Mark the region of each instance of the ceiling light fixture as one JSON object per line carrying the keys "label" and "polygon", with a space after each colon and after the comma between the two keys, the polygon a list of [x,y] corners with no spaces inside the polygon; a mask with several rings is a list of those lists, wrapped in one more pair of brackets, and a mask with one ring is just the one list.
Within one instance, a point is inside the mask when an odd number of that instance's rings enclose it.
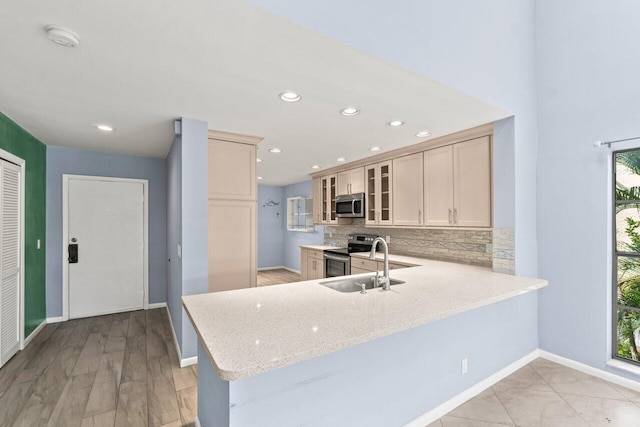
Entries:
{"label": "ceiling light fixture", "polygon": [[66,28],[55,25],[48,25],[44,28],[47,32],[48,38],[53,42],[59,45],[66,47],[75,47],[79,45],[80,39],[78,35],[74,32]]}
{"label": "ceiling light fixture", "polygon": [[347,107],[340,110],[340,114],[341,114],[345,116],[354,116],[359,114],[360,112],[360,110],[354,107]]}
{"label": "ceiling light fixture", "polygon": [[346,160],[346,158],[342,157],[340,157],[336,159],[338,162],[345,162]]}
{"label": "ceiling light fixture", "polygon": [[95,125],[95,127],[100,130],[106,132],[111,132],[115,129],[113,127],[106,125],[102,124],[99,124]]}
{"label": "ceiling light fixture", "polygon": [[263,161],[259,158],[257,158],[256,161],[257,162],[259,163]]}
{"label": "ceiling light fixture", "polygon": [[274,148],[269,149],[269,152],[274,153],[281,153],[281,149],[277,148],[274,147]]}
{"label": "ceiling light fixture", "polygon": [[291,103],[300,101],[301,97],[301,95],[295,92],[290,91],[286,91],[279,94],[279,96],[282,101]]}
{"label": "ceiling light fixture", "polygon": [[262,176],[258,176],[257,178],[258,180],[262,180],[264,178]]}
{"label": "ceiling light fixture", "polygon": [[419,138],[426,137],[427,137],[431,135],[432,134],[428,131],[424,130],[425,131],[421,131],[415,134],[416,137],[421,137]]}
{"label": "ceiling light fixture", "polygon": [[373,146],[375,147],[372,147],[368,150],[374,152],[378,152],[382,150],[382,148],[378,146]]}
{"label": "ceiling light fixture", "polygon": [[314,165],[310,168],[314,169],[318,169],[321,167],[318,165]]}
{"label": "ceiling light fixture", "polygon": [[404,122],[400,120],[394,120],[386,123],[387,125],[392,127],[396,127],[400,126],[404,124]]}

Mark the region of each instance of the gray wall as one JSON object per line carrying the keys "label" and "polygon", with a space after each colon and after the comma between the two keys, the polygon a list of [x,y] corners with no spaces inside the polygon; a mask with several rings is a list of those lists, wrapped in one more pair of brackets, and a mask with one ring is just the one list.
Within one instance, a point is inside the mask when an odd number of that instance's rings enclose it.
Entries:
{"label": "gray wall", "polygon": [[167,250],[168,254],[167,275],[167,303],[178,342],[182,344],[182,306],[181,302],[182,290],[182,259],[178,257],[177,246],[182,244],[182,142],[178,135],[174,140],[167,158]]}
{"label": "gray wall", "polygon": [[[593,141],[633,137],[640,135],[640,56],[638,52],[640,3],[632,1],[541,0],[537,2],[540,116],[538,182],[539,274],[551,284],[540,293],[540,345],[544,349],[604,370],[609,355],[611,275],[609,268],[611,248],[608,243],[610,200],[608,184],[609,180],[610,156],[607,147],[597,149],[592,146]],[[615,149],[624,148],[625,144],[617,144]]]}
{"label": "gray wall", "polygon": [[149,180],[149,303],[166,302],[166,285],[167,229],[166,210],[167,202],[166,179],[166,160],[154,158],[106,153],[49,146],[47,150],[47,204],[46,275],[47,317],[55,317],[62,316],[62,254],[63,247],[62,236],[62,174],[70,174],[145,179]]}
{"label": "gray wall", "polygon": [[[402,13],[390,13],[388,0],[370,0],[363,8],[361,2],[350,0],[327,0],[320,2],[303,2],[295,0],[248,0],[252,3],[388,61],[445,84],[514,114],[513,167],[515,171],[515,233],[516,273],[535,277],[537,270],[536,193],[537,121],[537,77],[535,11],[537,2],[533,0],[459,0],[454,2],[438,0],[414,0],[402,1]],[[571,16],[571,9],[579,4],[574,1],[568,11],[561,11],[563,16]],[[591,20],[598,14],[585,17],[585,23]],[[559,2],[559,10],[565,2]]]}
{"label": "gray wall", "polygon": [[[182,243],[182,295],[190,295],[208,292],[208,140],[208,122],[186,118],[182,118]],[[197,337],[190,321],[183,321],[181,350],[183,358],[193,357],[197,355]],[[183,318],[187,319],[186,314],[183,310]]]}
{"label": "gray wall", "polygon": [[[285,231],[284,239],[283,256],[284,266],[300,272],[300,245],[324,244],[324,227],[316,226],[314,232],[305,232]],[[309,198],[313,198],[313,183],[311,180],[289,185],[284,187],[284,198],[285,202],[288,197],[292,197],[303,196]]]}
{"label": "gray wall", "polygon": [[[283,266],[284,246],[284,237],[286,226],[286,222],[287,206],[283,187],[276,186],[258,185],[258,201],[257,205],[258,233],[257,239],[258,247],[258,268],[263,268]],[[269,200],[280,204],[278,205],[267,205]]]}

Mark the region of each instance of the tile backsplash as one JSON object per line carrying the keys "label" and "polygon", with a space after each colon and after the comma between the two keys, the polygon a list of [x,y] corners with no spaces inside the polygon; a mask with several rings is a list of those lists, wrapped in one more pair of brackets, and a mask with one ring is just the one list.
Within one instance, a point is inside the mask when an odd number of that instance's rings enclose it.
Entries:
{"label": "tile backsplash", "polygon": [[428,229],[378,228],[365,228],[363,219],[354,219],[352,225],[328,226],[324,227],[324,244],[335,246],[347,246],[347,235],[354,233],[375,234],[385,237],[390,236],[389,250],[392,254],[411,256],[476,265],[487,267],[492,267],[494,254],[493,243],[493,230],[450,230]]}

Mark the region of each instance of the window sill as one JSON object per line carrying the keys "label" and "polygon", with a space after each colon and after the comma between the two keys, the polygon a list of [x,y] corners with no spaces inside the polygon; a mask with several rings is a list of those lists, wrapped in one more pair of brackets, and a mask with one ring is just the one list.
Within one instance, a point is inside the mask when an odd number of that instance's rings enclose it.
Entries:
{"label": "window sill", "polygon": [[638,366],[615,359],[612,359],[607,362],[607,366],[616,369],[624,371],[635,375],[640,377],[640,366]]}

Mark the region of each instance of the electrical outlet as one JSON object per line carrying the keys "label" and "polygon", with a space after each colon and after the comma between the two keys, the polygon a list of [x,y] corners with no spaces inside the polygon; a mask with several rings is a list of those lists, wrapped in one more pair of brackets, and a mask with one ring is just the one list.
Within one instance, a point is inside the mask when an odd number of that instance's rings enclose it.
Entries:
{"label": "electrical outlet", "polygon": [[388,234],[385,239],[387,244],[391,243],[391,238]]}
{"label": "electrical outlet", "polygon": [[41,240],[39,239],[37,239],[37,249],[39,250],[41,246]]}
{"label": "electrical outlet", "polygon": [[467,358],[463,358],[461,362],[461,374],[465,375],[468,371],[468,360]]}

